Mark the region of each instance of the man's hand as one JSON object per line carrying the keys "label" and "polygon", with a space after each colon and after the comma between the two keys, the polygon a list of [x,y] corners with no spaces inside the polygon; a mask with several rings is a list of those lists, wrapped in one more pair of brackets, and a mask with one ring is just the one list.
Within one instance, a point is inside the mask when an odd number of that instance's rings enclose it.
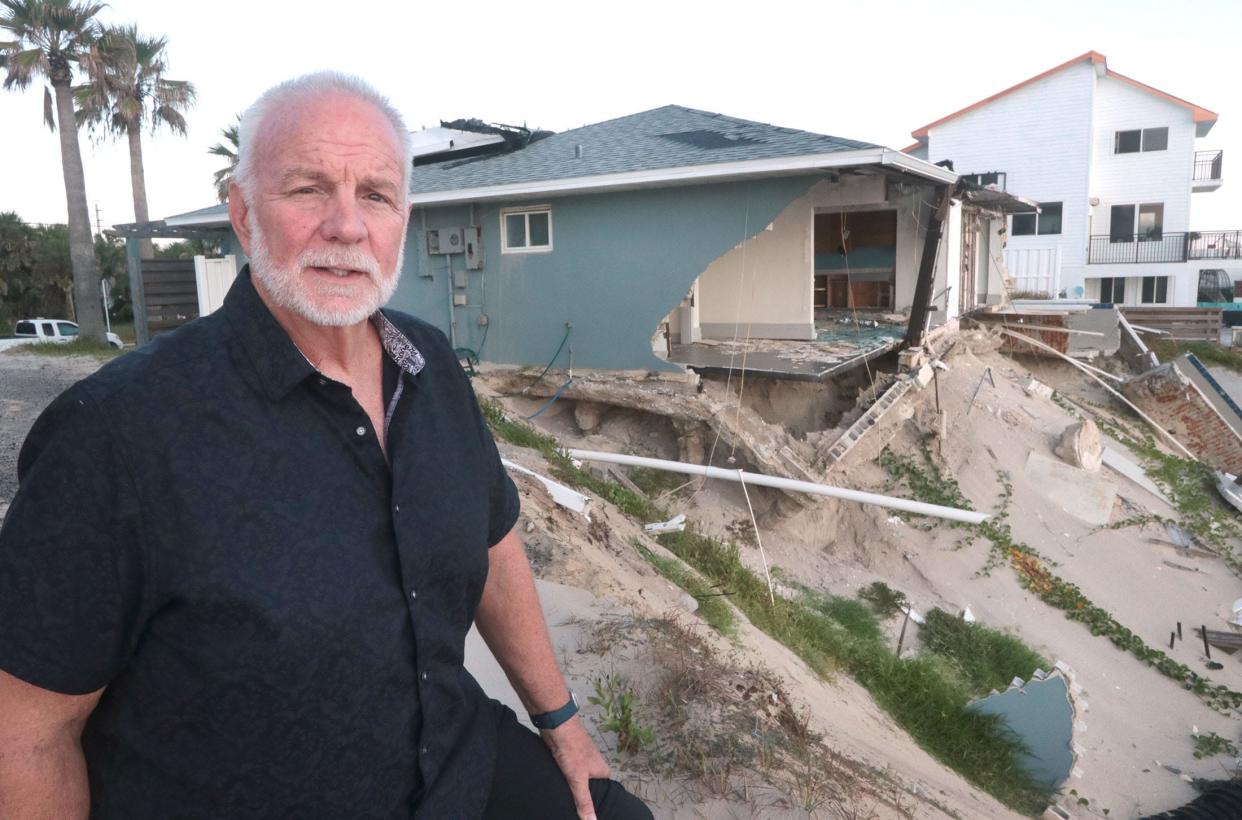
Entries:
{"label": "man's hand", "polygon": [[570,788],[580,820],[597,820],[588,781],[593,778],[610,778],[610,769],[595,743],[588,734],[580,718],[575,716],[555,729],[542,731],[541,735],[549,747]]}

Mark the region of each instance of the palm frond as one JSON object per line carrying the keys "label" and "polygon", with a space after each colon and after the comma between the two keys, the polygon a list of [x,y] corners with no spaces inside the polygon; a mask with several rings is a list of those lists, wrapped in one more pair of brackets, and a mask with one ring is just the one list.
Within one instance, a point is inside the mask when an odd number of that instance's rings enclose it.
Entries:
{"label": "palm frond", "polygon": [[184,136],[187,134],[187,126],[185,118],[175,107],[168,105],[161,105],[156,111],[153,120],[152,130],[155,130],[155,123],[162,123],[175,133]]}

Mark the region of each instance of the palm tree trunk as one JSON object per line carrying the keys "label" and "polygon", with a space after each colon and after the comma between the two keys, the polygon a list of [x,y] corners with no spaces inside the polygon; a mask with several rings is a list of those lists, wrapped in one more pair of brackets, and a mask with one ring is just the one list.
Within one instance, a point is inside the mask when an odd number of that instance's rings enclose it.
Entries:
{"label": "palm tree trunk", "polygon": [[[149,221],[149,213],[145,185],[145,175],[142,152],[141,137],[141,123],[136,119],[127,123],[127,133],[131,173],[131,182],[135,222],[144,223]],[[141,239],[140,244],[140,256],[144,259],[154,258],[154,247],[151,239]]]}
{"label": "palm tree trunk", "polygon": [[71,90],[67,78],[63,81],[53,79],[62,161],[62,167],[67,200],[70,255],[73,271],[76,319],[83,337],[105,341],[105,328],[100,304],[101,297],[85,188],[84,176]]}

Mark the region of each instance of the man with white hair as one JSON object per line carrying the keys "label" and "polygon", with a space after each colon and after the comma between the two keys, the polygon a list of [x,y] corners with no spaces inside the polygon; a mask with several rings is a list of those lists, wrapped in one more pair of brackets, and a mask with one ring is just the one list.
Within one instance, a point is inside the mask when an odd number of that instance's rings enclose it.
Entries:
{"label": "man with white hair", "polygon": [[[358,79],[325,72],[293,80],[266,92],[241,119],[240,160],[228,203],[231,222],[250,260],[218,311],[115,361],[62,394],[35,423],[19,457],[20,486],[0,533],[0,817],[7,818],[515,818],[650,818],[650,811],[618,785],[583,727],[552,650],[523,548],[514,530],[520,504],[456,358],[442,334],[414,317],[382,309],[398,285],[407,223],[409,133],[390,104]],[[463,666],[464,639],[472,621],[491,647],[543,737],[522,728],[510,710],[487,698]]]}

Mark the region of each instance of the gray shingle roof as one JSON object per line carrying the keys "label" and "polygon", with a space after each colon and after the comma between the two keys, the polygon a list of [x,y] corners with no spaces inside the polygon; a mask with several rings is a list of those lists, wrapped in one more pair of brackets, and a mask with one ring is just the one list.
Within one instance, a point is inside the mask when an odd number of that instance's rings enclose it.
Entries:
{"label": "gray shingle roof", "polygon": [[[675,105],[670,105],[562,132],[508,154],[454,160],[413,168],[411,193],[424,193],[677,167],[827,153],[880,147],[873,144],[749,121]],[[575,156],[581,145],[581,157]]]}

